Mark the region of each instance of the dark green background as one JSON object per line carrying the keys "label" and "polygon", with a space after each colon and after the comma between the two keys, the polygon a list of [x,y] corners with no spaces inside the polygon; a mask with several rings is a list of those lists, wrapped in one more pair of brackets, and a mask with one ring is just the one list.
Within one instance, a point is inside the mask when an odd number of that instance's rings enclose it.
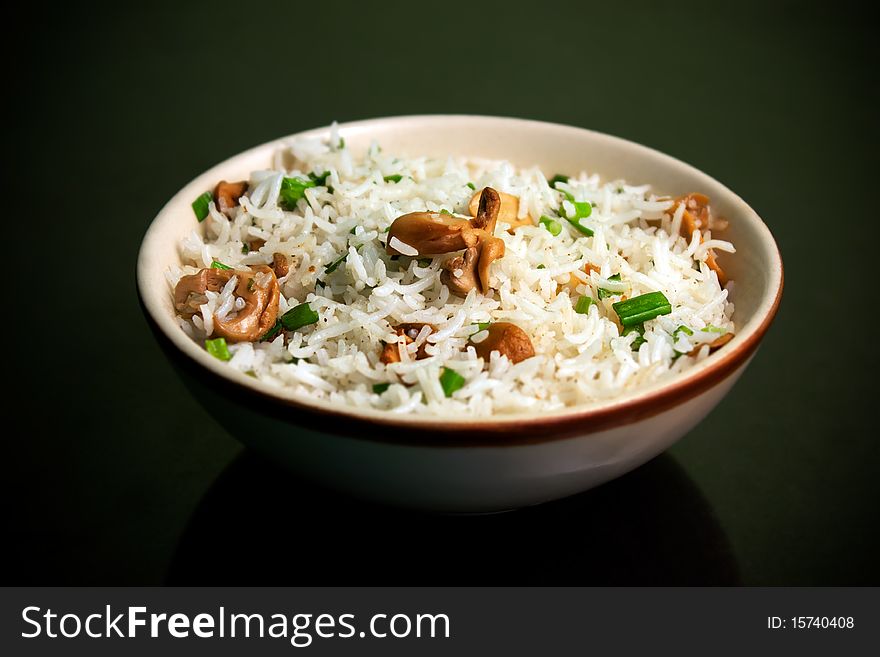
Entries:
{"label": "dark green background", "polygon": [[[878,584],[878,447],[874,438],[877,358],[873,324],[877,84],[869,18],[853,4],[569,3],[383,3],[261,3],[161,4],[139,8],[24,8],[6,24],[8,129],[5,243],[15,259],[5,292],[5,346],[12,353],[4,437],[12,446],[9,536],[19,554],[4,579],[28,584],[277,583],[613,583]],[[458,518],[420,515],[368,507],[306,486],[247,453],[196,404],[149,332],[136,300],[134,267],[139,241],[155,213],[178,188],[205,168],[254,144],[331,122],[412,113],[477,113],[526,117],[592,128],[647,144],[696,165],[737,191],[763,216],[779,241],[786,267],[786,291],[777,321],[753,364],[718,410],[666,454],[625,478],[562,503],[498,516]]]}

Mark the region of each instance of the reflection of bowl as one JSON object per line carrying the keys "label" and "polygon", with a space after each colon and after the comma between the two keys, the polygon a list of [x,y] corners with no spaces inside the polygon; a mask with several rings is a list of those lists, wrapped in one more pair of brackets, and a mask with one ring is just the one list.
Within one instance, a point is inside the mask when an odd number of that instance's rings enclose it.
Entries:
{"label": "reflection of bowl", "polygon": [[[268,168],[282,141],[265,144],[230,159],[197,177],[170,200],[152,223],[142,243],[138,265],[139,291],[146,315],[166,352],[179,366],[197,399],[238,439],[302,474],[366,497],[402,505],[456,511],[490,511],[533,504],[579,492],[631,470],[667,448],[700,421],[722,398],[745,368],[774,317],[782,290],[782,263],[771,233],[747,203],[711,177],[673,158],[631,142],[577,128],[514,119],[470,116],[418,116],[389,118],[341,125],[340,133],[355,151],[376,138],[387,150],[412,155],[463,155],[510,160],[518,165],[538,165],[546,172],[590,170],[608,178],[651,183],[658,191],[675,195],[697,190],[708,195],[719,212],[730,220],[727,236],[739,252],[721,261],[736,283],[736,337],[723,348],[681,375],[608,401],[547,413],[484,418],[399,416],[385,412],[344,407],[268,388],[210,356],[177,327],[164,272],[179,261],[177,245],[197,225],[190,206],[192,199],[219,180],[245,178],[253,169]],[[329,132],[325,127],[302,135],[319,136]]]}
{"label": "reflection of bowl", "polygon": [[[424,513],[354,500],[289,476],[287,472],[246,449],[217,477],[192,513],[179,540],[167,574],[166,584],[192,586],[221,583],[225,585],[356,585],[372,583],[379,572],[386,585],[404,585],[418,572],[424,584],[485,586],[506,585],[586,585],[590,586],[651,585],[740,585],[739,568],[729,542],[704,496],[678,463],[665,453],[634,471],[596,489],[553,502],[504,513],[476,515]],[[290,513],[296,508],[296,522],[276,522]],[[352,537],[369,536],[352,551]],[[309,564],[309,569],[288,567],[290,563]]]}

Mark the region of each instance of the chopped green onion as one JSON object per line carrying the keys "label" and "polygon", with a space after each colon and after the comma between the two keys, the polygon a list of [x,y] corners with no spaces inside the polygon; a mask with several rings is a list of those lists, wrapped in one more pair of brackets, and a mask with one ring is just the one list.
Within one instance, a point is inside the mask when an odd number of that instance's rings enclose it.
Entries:
{"label": "chopped green onion", "polygon": [[274,339],[281,331],[283,327],[282,320],[278,318],[275,323],[260,339],[261,342],[266,341],[270,341]]}
{"label": "chopped green onion", "polygon": [[590,216],[592,212],[592,205],[588,202],[573,202],[575,209],[576,214],[576,218],[586,218]]}
{"label": "chopped green onion", "polygon": [[309,173],[308,175],[312,182],[314,182],[316,186],[326,186],[326,178],[330,175],[330,171],[325,171],[321,174],[317,174],[314,172]]}
{"label": "chopped green onion", "polygon": [[431,258],[421,258],[417,261],[419,265],[423,267],[427,267],[431,265],[433,261]]}
{"label": "chopped green onion", "polygon": [[622,194],[624,190],[622,187],[617,187],[615,191],[618,194]]}
{"label": "chopped green onion", "polygon": [[241,249],[241,253],[244,254],[248,254],[250,251],[250,246],[247,242],[243,242],[242,248]]}
{"label": "chopped green onion", "polygon": [[[598,288],[597,293],[599,299],[603,299],[609,297],[619,295],[623,293],[622,291],[615,291],[605,288]],[[608,277],[608,281],[621,281],[621,275],[622,274],[618,273]]]}
{"label": "chopped green onion", "polygon": [[645,329],[643,323],[625,328],[622,335],[626,336],[634,332],[638,334],[634,341],[632,342],[631,347],[633,351],[638,351],[639,347],[647,341],[643,336]]}
{"label": "chopped green onion", "polygon": [[556,188],[556,183],[567,183],[569,180],[569,176],[564,175],[560,174],[555,174],[548,182],[549,186],[554,189]]}
{"label": "chopped green onion", "polygon": [[470,182],[468,182],[467,185],[471,190],[475,190],[476,189],[474,183]]}
{"label": "chopped green onion", "polygon": [[443,207],[440,211],[440,214],[452,215],[453,213],[449,211],[444,208]]}
{"label": "chopped green onion", "polygon": [[447,398],[452,396],[453,393],[463,387],[465,383],[465,378],[455,371],[449,368],[443,367],[440,377],[440,383]]}
{"label": "chopped green onion", "polygon": [[594,236],[594,231],[588,227],[584,226],[580,223],[580,218],[565,218],[573,227],[586,236]]}
{"label": "chopped green onion", "polygon": [[593,303],[593,299],[588,296],[581,296],[578,300],[576,304],[574,309],[576,313],[581,314],[588,314],[590,308]]}
{"label": "chopped green onion", "polygon": [[217,260],[213,260],[211,267],[212,268],[224,270],[232,270],[233,268],[226,265]]}
{"label": "chopped green onion", "polygon": [[280,205],[284,210],[291,211],[295,210],[297,201],[304,198],[306,188],[316,187],[316,182],[312,180],[296,177],[290,178],[283,178],[279,195],[280,199]]}
{"label": "chopped green onion", "polygon": [[220,338],[206,340],[205,345],[207,352],[216,358],[222,361],[227,361],[231,359],[231,355],[228,348],[225,338],[219,337]]}
{"label": "chopped green onion", "polygon": [[672,309],[669,301],[662,292],[652,292],[612,304],[612,306],[624,327],[636,325],[659,316],[671,313]]}
{"label": "chopped green onion", "polygon": [[387,383],[379,383],[372,385],[372,389],[374,393],[380,395],[384,393],[390,387],[390,383],[386,382]]}
{"label": "chopped green onion", "polygon": [[334,261],[329,265],[325,268],[324,273],[329,274],[333,272],[346,260],[349,254],[348,254],[347,250],[341,257]]}
{"label": "chopped green onion", "polygon": [[383,179],[386,182],[390,182],[399,183],[403,176],[399,174],[394,174],[392,175],[384,176]]}
{"label": "chopped green onion", "polygon": [[701,332],[719,333],[722,334],[727,333],[727,329],[722,328],[711,325],[709,325],[701,329]]}
{"label": "chopped green onion", "polygon": [[539,220],[539,223],[545,227],[553,236],[558,236],[562,230],[562,226],[559,222],[552,218],[543,214]]}
{"label": "chopped green onion", "polygon": [[479,322],[475,324],[478,328],[478,332],[486,330],[491,326],[491,322]]}
{"label": "chopped green onion", "polygon": [[344,138],[340,137],[337,148],[340,149],[340,150],[345,148],[345,142]]}
{"label": "chopped green onion", "polygon": [[196,198],[191,205],[198,221],[201,222],[209,215],[209,203],[213,200],[213,196],[211,192],[205,192]]}
{"label": "chopped green onion", "polygon": [[684,325],[681,325],[675,329],[672,334],[673,341],[676,341],[679,333],[683,333],[689,336],[693,336],[693,331],[688,327]]}
{"label": "chopped green onion", "polygon": [[544,269],[546,268],[544,264],[540,264],[535,268],[539,270]]}
{"label": "chopped green onion", "polygon": [[287,311],[281,318],[281,322],[285,330],[292,331],[317,322],[319,318],[318,313],[311,308],[308,303],[303,303]]}
{"label": "chopped green onion", "polygon": [[255,279],[256,278],[252,277],[248,279],[247,284],[247,288],[248,292],[252,292],[254,288],[255,284]]}
{"label": "chopped green onion", "polygon": [[354,226],[349,232],[349,234],[353,235],[356,234],[356,230],[357,226]]}

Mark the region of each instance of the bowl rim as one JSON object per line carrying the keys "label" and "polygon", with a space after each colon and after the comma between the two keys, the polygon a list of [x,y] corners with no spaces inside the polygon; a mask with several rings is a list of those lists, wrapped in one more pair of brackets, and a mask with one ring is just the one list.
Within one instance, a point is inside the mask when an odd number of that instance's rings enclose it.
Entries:
{"label": "bowl rim", "polygon": [[295,138],[321,136],[329,132],[330,126],[311,129],[260,144],[228,158],[195,177],[173,195],[150,222],[139,248],[136,273],[138,296],[147,321],[160,343],[186,358],[175,360],[191,371],[209,370],[212,386],[278,418],[315,431],[368,440],[414,445],[463,446],[497,446],[560,440],[610,427],[633,423],[658,414],[699,395],[738,371],[753,355],[776,315],[784,286],[784,273],[781,254],[770,230],[757,213],[737,194],[704,172],[668,154],[630,140],[576,126],[518,118],[460,114],[448,115],[428,115],[391,116],[337,124],[341,135],[364,132],[390,124],[435,122],[504,123],[511,127],[586,133],[591,139],[611,142],[707,179],[724,190],[752,222],[769,253],[768,287],[752,317],[729,344],[674,378],[641,387],[614,398],[547,412],[485,416],[399,415],[389,411],[336,404],[323,400],[310,400],[281,389],[273,389],[215,359],[184,333],[161,305],[160,293],[148,284],[153,249],[159,248],[159,230],[170,210],[191,195],[191,191],[213,176],[217,170],[262,152],[282,147]]}

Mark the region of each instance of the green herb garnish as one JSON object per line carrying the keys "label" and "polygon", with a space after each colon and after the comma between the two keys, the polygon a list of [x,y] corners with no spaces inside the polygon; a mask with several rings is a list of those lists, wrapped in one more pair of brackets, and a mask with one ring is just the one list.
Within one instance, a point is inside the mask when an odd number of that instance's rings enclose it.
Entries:
{"label": "green herb garnish", "polygon": [[465,378],[455,371],[449,368],[443,367],[439,380],[445,395],[447,398],[451,397],[454,392],[462,388],[465,383]]}
{"label": "green herb garnish", "polygon": [[443,208],[438,212],[441,214],[452,215],[453,213],[448,210],[444,208]]}
{"label": "green herb garnish", "polygon": [[702,332],[713,333],[717,333],[722,334],[727,333],[727,329],[722,328],[711,325],[709,325],[699,330]]}
{"label": "green herb garnish", "polygon": [[[622,294],[621,292],[616,292],[609,290],[605,288],[598,288],[597,293],[598,297],[600,300],[605,298]],[[612,281],[620,281],[621,277],[620,272],[611,276],[609,276],[607,280]]]}
{"label": "green herb garnish", "polygon": [[570,180],[569,176],[561,174],[555,174],[548,182],[549,186],[554,189],[556,188],[556,184],[561,182],[562,183],[566,183]]}
{"label": "green herb garnish", "polygon": [[280,201],[279,205],[286,211],[292,211],[296,209],[297,201],[305,197],[305,189],[315,187],[317,183],[313,180],[297,177],[289,178],[283,178],[279,195]]}
{"label": "green herb garnish", "polygon": [[213,200],[213,196],[211,192],[205,192],[196,198],[191,205],[196,217],[199,222],[201,222],[209,215],[209,203]]}
{"label": "green herb garnish", "polygon": [[688,327],[684,325],[681,325],[675,329],[672,334],[673,341],[676,341],[679,334],[683,333],[689,336],[693,336],[693,331]]}
{"label": "green herb garnish", "polygon": [[326,178],[330,175],[330,171],[326,171],[321,174],[317,174],[314,172],[309,173],[308,175],[312,182],[314,182],[316,186],[326,186]]}
{"label": "green herb garnish", "polygon": [[274,339],[281,331],[283,327],[282,320],[278,318],[275,323],[260,339],[261,342],[266,341],[270,341]]}
{"label": "green herb garnish", "polygon": [[391,384],[387,382],[385,383],[379,383],[372,385],[372,389],[374,393],[380,395],[387,391]]}
{"label": "green herb garnish", "polygon": [[645,329],[643,323],[625,328],[622,335],[626,336],[634,332],[638,334],[636,338],[632,341],[631,347],[633,351],[638,351],[639,347],[647,341],[643,336]]}
{"label": "green herb garnish", "polygon": [[392,175],[384,176],[383,179],[386,182],[390,182],[399,183],[403,176],[399,174],[394,174]]}
{"label": "green herb garnish", "polygon": [[579,314],[588,314],[589,310],[593,303],[593,299],[588,296],[581,296],[578,300],[574,308],[575,312]]}
{"label": "green herb garnish", "polygon": [[541,270],[546,268],[544,264],[541,264],[537,265],[536,269]]}
{"label": "green herb garnish", "polygon": [[349,254],[348,254],[347,250],[341,257],[334,261],[326,267],[324,271],[325,275],[333,272],[346,260]]}
{"label": "green herb garnish", "polygon": [[613,304],[612,306],[624,327],[633,326],[662,315],[671,313],[672,309],[669,301],[662,292],[652,292],[619,302]]}
{"label": "green herb garnish", "polygon": [[225,338],[219,337],[220,338],[206,340],[205,345],[207,352],[216,358],[222,361],[227,361],[231,359],[231,355],[228,348]]}
{"label": "green herb garnish", "polygon": [[319,319],[318,313],[311,308],[308,303],[303,303],[287,311],[281,318],[281,322],[285,330],[292,331],[308,325],[316,323]]}
{"label": "green herb garnish", "polygon": [[467,185],[471,190],[475,190],[476,189],[475,186],[472,182],[468,182]]}
{"label": "green herb garnish", "polygon": [[233,268],[228,266],[217,260],[213,260],[211,266],[211,268],[223,270],[232,270]]}
{"label": "green herb garnish", "polygon": [[553,236],[558,236],[562,230],[562,226],[559,222],[552,218],[543,214],[539,220],[539,223],[545,227]]}

